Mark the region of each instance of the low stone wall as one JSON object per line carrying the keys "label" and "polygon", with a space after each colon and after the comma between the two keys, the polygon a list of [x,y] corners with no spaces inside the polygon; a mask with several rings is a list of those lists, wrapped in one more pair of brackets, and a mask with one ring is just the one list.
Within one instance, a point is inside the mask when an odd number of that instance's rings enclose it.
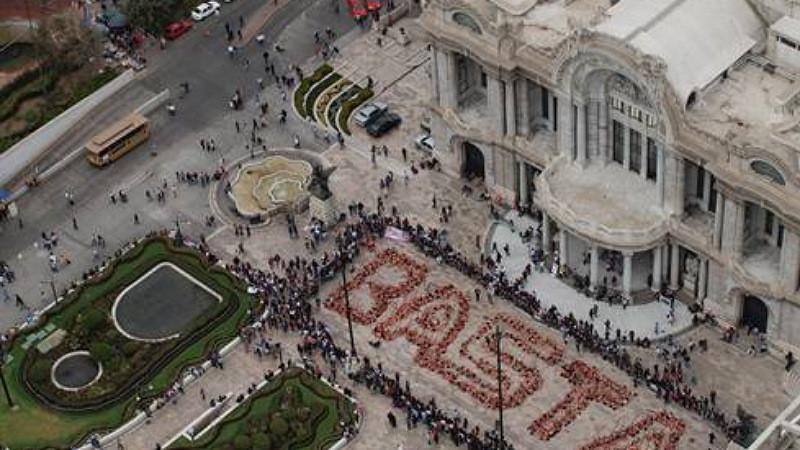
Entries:
{"label": "low stone wall", "polygon": [[0,186],[7,184],[36,160],[46,151],[64,134],[68,132],[96,107],[134,80],[134,70],[128,70],[67,110],[28,136],[0,155]]}

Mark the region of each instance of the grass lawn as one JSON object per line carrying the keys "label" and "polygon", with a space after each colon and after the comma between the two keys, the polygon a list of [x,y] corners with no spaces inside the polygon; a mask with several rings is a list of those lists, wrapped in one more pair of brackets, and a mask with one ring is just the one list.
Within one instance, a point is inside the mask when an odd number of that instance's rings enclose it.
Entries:
{"label": "grass lawn", "polygon": [[107,69],[99,74],[95,66],[87,65],[77,70],[67,73],[57,73],[49,69],[31,69],[21,74],[12,82],[0,89],[0,154],[42,126],[119,75],[116,69]]}
{"label": "grass lawn", "polygon": [[[281,450],[300,449],[323,450],[328,448],[340,439],[342,432],[340,421],[350,425],[354,420],[354,405],[346,398],[306,371],[293,367],[274,378],[259,392],[238,407],[213,429],[207,431],[198,439],[192,442],[183,437],[169,447],[170,450],[251,448],[261,450]],[[249,440],[250,446],[245,445]]]}
{"label": "grass lawn", "polygon": [[[153,238],[136,247],[116,262],[113,267],[80,288],[58,307],[48,312],[38,325],[16,338],[11,344],[10,357],[3,370],[13,399],[20,407],[11,411],[4,402],[0,402],[0,446],[7,446],[14,450],[21,449],[65,448],[80,442],[94,431],[116,428],[134,415],[136,409],[135,394],[141,395],[144,405],[167,389],[187,367],[202,361],[210,348],[218,348],[235,337],[237,328],[245,318],[250,301],[244,285],[220,268],[210,268],[199,253],[184,247],[174,248],[169,240],[162,238]],[[101,296],[118,292],[119,288],[128,284],[146,269],[166,260],[174,263],[214,290],[226,288],[235,294],[236,311],[208,332],[187,336],[196,339],[181,350],[180,343],[174,344],[179,353],[159,368],[151,367],[142,374],[135,388],[120,398],[109,402],[105,406],[79,412],[58,410],[46,406],[37,399],[25,384],[23,367],[27,352],[38,352],[34,346],[46,335],[43,331],[27,350],[22,346],[27,337],[41,332],[44,327],[53,325],[59,328],[72,323],[81,310]]]}

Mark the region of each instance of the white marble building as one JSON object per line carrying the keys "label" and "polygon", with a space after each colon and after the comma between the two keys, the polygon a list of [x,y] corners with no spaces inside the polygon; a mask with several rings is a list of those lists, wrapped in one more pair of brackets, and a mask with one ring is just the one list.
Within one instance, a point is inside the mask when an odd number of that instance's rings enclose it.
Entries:
{"label": "white marble building", "polygon": [[605,282],[616,271],[620,290],[630,295],[660,288],[664,283],[729,323],[757,326],[779,347],[792,348],[800,343],[800,293],[798,289],[800,254],[800,23],[800,6],[792,0],[430,0],[419,19],[431,42],[431,127],[447,171],[485,185],[498,202],[534,204],[545,212],[543,235],[551,250],[566,254],[570,265],[586,271],[592,285]]}

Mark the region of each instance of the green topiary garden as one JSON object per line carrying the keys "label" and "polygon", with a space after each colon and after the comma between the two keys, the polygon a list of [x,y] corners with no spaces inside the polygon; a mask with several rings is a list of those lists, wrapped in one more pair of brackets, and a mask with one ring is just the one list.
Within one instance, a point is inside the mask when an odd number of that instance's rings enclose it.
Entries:
{"label": "green topiary garden", "polygon": [[341,424],[349,426],[355,421],[354,405],[346,398],[304,370],[293,368],[282,373],[272,380],[259,392],[239,406],[216,427],[203,433],[193,442],[183,437],[168,448],[172,450],[206,449],[243,450],[298,450],[302,449],[323,450],[328,448],[341,438],[343,431]]}

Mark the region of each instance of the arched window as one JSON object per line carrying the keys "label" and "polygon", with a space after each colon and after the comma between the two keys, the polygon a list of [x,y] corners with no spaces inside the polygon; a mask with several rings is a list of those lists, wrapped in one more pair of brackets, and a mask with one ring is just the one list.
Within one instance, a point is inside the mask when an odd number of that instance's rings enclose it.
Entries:
{"label": "arched window", "polygon": [[750,164],[752,170],[758,174],[764,176],[768,178],[772,181],[776,183],[781,185],[785,185],[785,178],[781,171],[771,164],[765,161],[761,160],[753,160]]}
{"label": "arched window", "polygon": [[455,23],[461,26],[465,27],[469,29],[473,32],[477,34],[482,34],[481,28],[475,20],[469,15],[463,12],[457,12],[453,14],[452,18]]}

